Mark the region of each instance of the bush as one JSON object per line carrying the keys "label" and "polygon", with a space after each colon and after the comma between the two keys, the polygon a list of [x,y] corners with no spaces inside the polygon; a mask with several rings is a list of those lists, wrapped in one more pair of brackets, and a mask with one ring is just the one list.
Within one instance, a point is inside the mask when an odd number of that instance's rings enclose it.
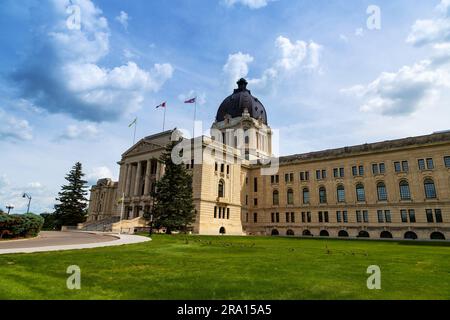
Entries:
{"label": "bush", "polygon": [[41,229],[44,222],[43,218],[39,216],[34,214],[10,215],[0,214],[0,238],[11,238],[26,237],[30,237],[38,235]]}

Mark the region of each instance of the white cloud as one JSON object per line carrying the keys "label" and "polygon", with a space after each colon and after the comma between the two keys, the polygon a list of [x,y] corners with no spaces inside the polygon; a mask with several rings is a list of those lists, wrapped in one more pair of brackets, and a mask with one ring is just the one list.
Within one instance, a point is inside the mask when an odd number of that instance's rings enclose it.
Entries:
{"label": "white cloud", "polygon": [[126,31],[128,28],[128,23],[129,17],[127,13],[123,11],[121,11],[119,15],[119,16],[116,17],[116,19],[124,28]]}
{"label": "white cloud", "polygon": [[[89,0],[73,0],[72,4],[80,6],[81,18],[81,29],[69,30],[66,24],[67,15],[65,11],[70,2],[53,0],[58,14],[58,22],[43,34],[39,34],[36,43],[45,43],[44,48],[52,52],[43,51],[30,55],[28,63],[24,65],[15,72],[12,77],[20,86],[23,92],[23,98],[42,108],[54,113],[67,113],[80,120],[101,121],[115,120],[121,116],[139,110],[147,92],[157,92],[172,75],[174,71],[173,67],[168,63],[156,64],[149,70],[143,70],[132,60],[123,65],[111,68],[105,68],[100,65],[101,60],[110,53],[109,42],[110,32],[106,18],[102,17],[102,12]],[[126,16],[121,14],[123,23]]]}
{"label": "white cloud", "polygon": [[29,188],[35,189],[39,189],[43,187],[41,183],[39,182],[30,182],[28,185]]}
{"label": "white cloud", "polygon": [[57,140],[68,140],[87,139],[91,139],[96,138],[99,134],[99,130],[96,125],[92,124],[84,124],[80,125],[70,125],[68,126],[63,134],[59,136]]}
{"label": "white cloud", "polygon": [[362,37],[364,35],[364,31],[363,28],[357,28],[355,31],[355,36],[360,37]]}
{"label": "white cloud", "polygon": [[241,4],[241,5],[249,7],[251,9],[258,9],[267,6],[268,4],[271,0],[223,0],[226,6],[231,7],[235,5],[236,4]]}
{"label": "white cloud", "polygon": [[99,166],[101,167],[96,167],[92,168],[86,176],[86,178],[89,184],[96,184],[99,179],[107,178],[114,179],[114,176],[112,172],[108,167],[104,166]]}
{"label": "white cloud", "polygon": [[0,109],[0,139],[21,140],[31,140],[33,137],[32,133],[32,129],[29,124],[27,120],[18,119],[14,116],[7,114],[4,110]]}
{"label": "white cloud", "polygon": [[[323,46],[311,41],[309,43],[302,41],[293,42],[288,38],[279,35],[275,42],[275,47],[278,57],[272,66],[264,70],[260,78],[256,78],[248,79],[248,82],[255,88],[264,88],[271,82],[280,76],[287,73],[292,73],[301,70],[318,70],[320,66],[320,54]],[[229,55],[227,62],[223,68],[226,78],[227,84],[230,89],[234,88],[237,80],[242,77],[247,77],[249,72],[249,64],[255,60],[251,55],[239,52],[234,54]]]}

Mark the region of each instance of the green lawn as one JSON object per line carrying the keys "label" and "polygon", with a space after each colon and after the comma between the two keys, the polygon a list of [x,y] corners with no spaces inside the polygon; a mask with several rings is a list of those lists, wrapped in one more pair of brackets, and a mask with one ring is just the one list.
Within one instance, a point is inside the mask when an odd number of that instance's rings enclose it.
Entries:
{"label": "green lawn", "polygon": [[[386,242],[243,237],[165,236],[157,234],[151,242],[127,246],[63,252],[0,256],[0,299],[450,299],[450,246],[431,243]],[[368,290],[366,286],[367,277],[366,270],[369,265],[379,265],[382,272],[382,290]],[[81,290],[67,290],[66,285],[66,270],[69,265],[78,265],[81,269]]]}

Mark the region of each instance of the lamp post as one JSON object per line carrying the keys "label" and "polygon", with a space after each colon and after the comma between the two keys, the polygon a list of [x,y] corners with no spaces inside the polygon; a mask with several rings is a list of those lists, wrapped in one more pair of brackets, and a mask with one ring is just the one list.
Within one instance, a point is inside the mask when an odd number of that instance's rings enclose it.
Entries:
{"label": "lamp post", "polygon": [[9,215],[11,210],[14,209],[14,206],[10,204],[6,206],[6,208],[8,211],[8,215]]}
{"label": "lamp post", "polygon": [[32,198],[29,194],[25,193],[24,193],[22,197],[25,198],[29,199],[28,200],[27,215],[30,211],[30,205]]}

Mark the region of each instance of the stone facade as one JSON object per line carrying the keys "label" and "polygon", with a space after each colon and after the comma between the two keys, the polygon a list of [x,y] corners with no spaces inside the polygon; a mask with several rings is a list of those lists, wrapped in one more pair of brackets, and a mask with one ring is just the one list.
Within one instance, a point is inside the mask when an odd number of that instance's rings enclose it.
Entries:
{"label": "stone facade", "polygon": [[[193,175],[193,196],[197,214],[192,232],[200,234],[311,236],[389,238],[450,239],[450,132],[439,133],[423,136],[283,157],[276,159],[280,169],[267,175],[260,161],[270,159],[272,152],[272,131],[268,124],[264,107],[246,88],[246,82],[240,79],[239,88],[221,104],[216,120],[211,127],[211,137],[204,136],[182,142],[183,162]],[[180,133],[175,129],[144,138],[124,153],[120,162],[119,182],[102,179],[92,188],[89,215],[89,220],[99,220],[121,215],[124,220],[134,220],[152,209],[151,190],[164,173],[164,165],[158,160],[171,139],[180,137]],[[123,197],[123,207],[118,201]]]}

